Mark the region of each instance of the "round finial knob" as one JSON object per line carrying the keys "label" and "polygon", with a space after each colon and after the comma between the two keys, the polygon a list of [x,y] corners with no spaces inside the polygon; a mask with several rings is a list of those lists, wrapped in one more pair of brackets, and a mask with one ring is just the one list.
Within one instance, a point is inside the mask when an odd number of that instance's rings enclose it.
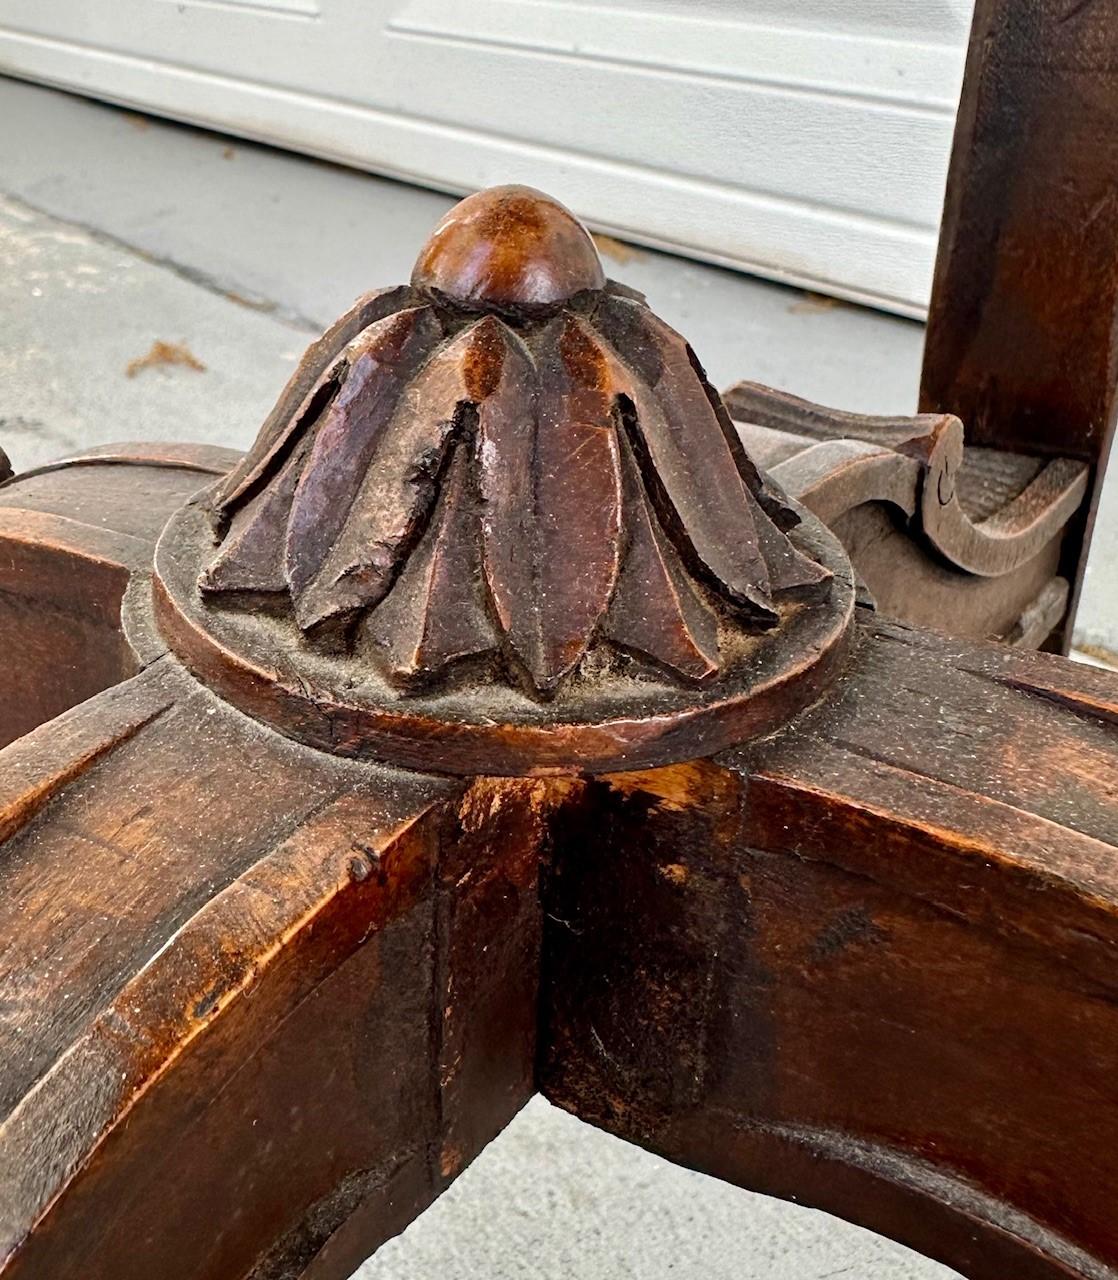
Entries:
{"label": "round finial knob", "polygon": [[467,197],[445,215],[421,251],[412,275],[413,286],[433,289],[458,302],[483,307],[505,308],[554,306],[585,290],[602,288],[606,280],[597,251],[587,231],[569,210],[546,194],[526,186],[510,185],[491,188]]}

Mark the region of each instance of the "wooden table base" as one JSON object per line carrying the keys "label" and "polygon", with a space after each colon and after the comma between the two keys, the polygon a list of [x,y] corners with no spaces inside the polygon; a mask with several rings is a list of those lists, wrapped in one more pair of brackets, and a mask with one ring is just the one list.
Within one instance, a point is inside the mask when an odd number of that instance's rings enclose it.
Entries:
{"label": "wooden table base", "polygon": [[[248,455],[182,446],[119,446],[2,483],[0,505],[0,1277],[9,1280],[339,1280],[431,1203],[534,1093],[628,1140],[739,1185],[823,1208],[904,1242],[978,1280],[1118,1280],[1118,677],[1046,656],[910,628],[875,614],[837,539],[761,472],[693,353],[631,290],[606,281],[588,235],[560,204],[520,187],[472,196],[435,230],[408,285],[365,296],[310,348]],[[734,403],[794,416],[802,439],[780,465],[804,503],[861,496],[876,508],[843,536],[862,546],[900,511],[933,605],[880,548],[865,561],[899,600],[948,617],[952,601],[1013,639],[1060,644],[1113,421],[1115,237],[1074,267],[1077,244],[1114,227],[1118,94],[1108,94],[1118,3],[980,0],[959,144],[977,165],[957,163],[924,382],[931,419],[871,423],[879,446],[849,440],[844,416],[742,387]],[[979,423],[979,443],[1066,460],[999,468],[1021,481],[1001,509],[959,496],[962,427]],[[1010,217],[985,221],[1005,180],[994,104],[1024,95],[1030,129]],[[1069,94],[1076,118],[1067,149],[1031,127]],[[1051,301],[1012,327],[1022,244],[1029,295]],[[1056,209],[1068,234],[1045,242],[1030,232],[1037,208]],[[1028,31],[1055,33],[1059,56],[1029,58]],[[995,585],[965,597],[950,588],[961,569]],[[1012,438],[1016,391],[1028,401],[1027,436]],[[1107,316],[1092,316],[1082,280],[1098,281]]]}

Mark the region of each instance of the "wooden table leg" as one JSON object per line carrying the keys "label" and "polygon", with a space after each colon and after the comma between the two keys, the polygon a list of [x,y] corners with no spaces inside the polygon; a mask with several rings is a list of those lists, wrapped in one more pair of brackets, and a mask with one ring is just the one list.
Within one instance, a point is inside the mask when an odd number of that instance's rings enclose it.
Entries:
{"label": "wooden table leg", "polygon": [[1106,673],[877,624],[870,627],[839,697],[770,743],[717,760],[606,778],[587,787],[579,813],[563,822],[545,886],[545,1005],[540,1088],[559,1106],[676,1161],[754,1189],[830,1210],[906,1243],[978,1280],[1098,1280],[1118,1274],[1118,1113],[1114,1106],[1118,1045],[1118,687]]}
{"label": "wooden table leg", "polygon": [[402,1229],[513,1115],[533,1090],[538,923],[536,783],[461,783],[348,764],[286,741],[235,713],[164,660],[0,752],[0,831],[6,837],[0,872],[3,1121],[0,1125],[0,1269],[4,1276],[129,1280],[309,1276],[342,1280],[384,1239]]}

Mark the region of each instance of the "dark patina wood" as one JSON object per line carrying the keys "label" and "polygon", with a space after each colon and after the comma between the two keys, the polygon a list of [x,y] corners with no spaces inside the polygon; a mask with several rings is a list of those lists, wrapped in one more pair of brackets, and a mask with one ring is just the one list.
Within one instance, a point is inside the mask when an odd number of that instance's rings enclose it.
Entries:
{"label": "dark patina wood", "polygon": [[1066,652],[1114,427],[1118,376],[1118,217],[1113,196],[1118,184],[1118,4],[1028,0],[978,0],[957,124],[928,324],[918,418],[880,419],[812,405],[755,383],[738,383],[725,396],[748,445],[785,488],[833,527],[883,610],[907,621]]}
{"label": "dark patina wood", "polygon": [[854,594],[849,565],[831,534],[766,485],[687,343],[653,314],[643,299],[605,280],[591,238],[569,212],[542,194],[514,186],[480,193],[447,216],[421,252],[411,286],[364,299],[307,354],[253,447],[212,493],[173,516],[156,553],[156,608],[160,632],[187,667],[243,709],[311,745],[424,769],[512,774],[596,771],[689,756],[767,732],[826,688],[849,647]]}
{"label": "dark patina wood", "polygon": [[431,290],[465,304],[518,311],[533,307],[550,308],[583,292],[601,290],[607,283],[598,254],[583,228],[562,205],[530,187],[506,187],[498,199],[483,191],[459,203],[436,227],[415,266],[411,283],[417,288]]}
{"label": "dark patina wood", "polygon": [[1115,60],[1116,5],[1110,0],[1080,4],[1051,0],[978,0],[947,192],[925,355],[921,400],[924,411],[951,412],[965,420],[972,443],[1040,455],[1072,457],[1093,464],[1105,458],[1113,429],[1118,362],[1113,320],[1118,307],[1118,140],[1114,128],[1118,70]]}
{"label": "dark patina wood", "polygon": [[134,445],[96,449],[20,476],[18,485],[0,488],[0,621],[6,651],[20,658],[0,664],[0,745],[12,741],[44,721],[138,670],[136,656],[122,637],[121,606],[130,578],[150,571],[152,544],[170,511],[230,468],[239,456],[235,451],[205,446]]}
{"label": "dark patina wood", "polygon": [[[996,633],[1036,644],[1059,618],[1061,532],[1083,496],[1088,460],[964,454],[958,418],[850,419],[753,385],[719,398],[687,345],[630,292],[605,280],[588,236],[567,210],[517,187],[472,196],[436,230],[409,285],[365,296],[310,348],[249,453],[123,445],[14,479],[0,488],[0,642],[28,654],[0,671],[0,1277],[28,1280],[339,1280],[425,1208],[537,1090],[594,1125],[743,1186],[817,1205],[906,1242],[980,1280],[1108,1280],[1118,1276],[1118,677],[1041,655],[911,629],[874,613],[831,522],[880,597],[944,616],[955,574],[988,585],[967,603]],[[899,590],[906,566],[872,554],[873,517],[918,522],[917,589]]]}
{"label": "dark patina wood", "polygon": [[540,798],[529,784],[449,781],[344,763],[258,729],[164,660],[7,748],[2,788],[6,930],[0,972],[9,1010],[1,1039],[0,1201],[4,1276],[129,1278],[345,1277],[386,1237],[403,1228],[512,1116],[533,1091],[539,922],[537,856]]}

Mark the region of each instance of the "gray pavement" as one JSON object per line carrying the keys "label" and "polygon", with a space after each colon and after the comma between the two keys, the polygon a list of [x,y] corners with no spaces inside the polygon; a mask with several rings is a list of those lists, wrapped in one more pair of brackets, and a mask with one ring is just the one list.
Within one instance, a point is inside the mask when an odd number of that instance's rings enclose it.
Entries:
{"label": "gray pavement", "polygon": [[[186,439],[247,447],[309,336],[270,316],[238,305],[115,244],[92,238],[86,231],[37,213],[0,193],[0,442],[18,471],[86,445],[126,439]],[[148,354],[156,340],[176,344],[194,353],[203,370],[174,364],[127,369]]]}
{"label": "gray pavement", "polygon": [[[131,439],[182,439],[246,447],[308,339],[363,289],[406,279],[418,243],[450,199],[292,155],[141,117],[41,88],[0,80],[0,438],[18,471],[85,445]],[[954,1274],[886,1241],[812,1211],[747,1194],[634,1150],[535,1101],[428,1214],[360,1271],[361,1280],[500,1280],[678,1276],[725,1280],[933,1280]],[[718,385],[747,375],[845,408],[906,412],[914,401],[922,338],[920,325],[652,252],[608,244],[611,274],[646,291],[659,312],[692,338]],[[1115,483],[1092,564],[1082,636],[1118,649],[1114,585],[1118,569],[1118,488]],[[178,349],[178,362],[144,362],[157,342]]]}
{"label": "gray pavement", "polygon": [[674,1166],[611,1137],[536,1098],[429,1211],[359,1271],[356,1280],[841,1280],[958,1280],[956,1273],[857,1227],[803,1207],[749,1194],[719,1181]]}

